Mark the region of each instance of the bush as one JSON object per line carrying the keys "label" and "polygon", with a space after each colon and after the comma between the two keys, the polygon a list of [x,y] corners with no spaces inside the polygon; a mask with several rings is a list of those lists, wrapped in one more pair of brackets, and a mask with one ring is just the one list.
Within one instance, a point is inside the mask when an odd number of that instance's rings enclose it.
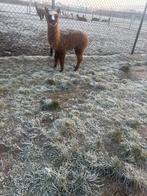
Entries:
{"label": "bush", "polygon": [[42,111],[55,110],[60,109],[60,105],[58,101],[54,101],[51,99],[47,99],[49,100],[45,100],[41,101],[41,109]]}

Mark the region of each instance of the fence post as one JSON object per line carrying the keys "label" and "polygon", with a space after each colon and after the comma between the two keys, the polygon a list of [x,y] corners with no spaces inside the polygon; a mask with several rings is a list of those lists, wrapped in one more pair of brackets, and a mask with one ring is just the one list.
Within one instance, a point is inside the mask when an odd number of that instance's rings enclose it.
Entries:
{"label": "fence post", "polygon": [[52,9],[55,9],[55,0],[52,0]]}
{"label": "fence post", "polygon": [[142,16],[138,30],[135,40],[131,53],[133,56],[136,46],[140,33],[144,19],[146,13],[147,7],[147,0],[146,3]]}
{"label": "fence post", "polygon": [[29,10],[28,11],[30,15],[31,13],[32,0],[29,0]]}

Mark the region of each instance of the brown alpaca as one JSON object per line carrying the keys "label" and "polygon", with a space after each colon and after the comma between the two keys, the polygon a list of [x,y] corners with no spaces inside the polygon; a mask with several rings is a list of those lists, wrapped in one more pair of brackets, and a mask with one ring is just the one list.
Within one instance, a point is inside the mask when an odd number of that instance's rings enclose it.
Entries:
{"label": "brown alpaca", "polygon": [[43,21],[45,13],[43,8],[40,8],[38,7],[36,2],[34,3],[35,5],[36,11],[41,21],[42,19]]}
{"label": "brown alpaca", "polygon": [[87,22],[87,20],[85,16],[83,15],[81,18],[78,14],[76,15],[78,20],[81,21]]}
{"label": "brown alpaca", "polygon": [[108,19],[102,19],[101,22],[108,22],[109,24],[110,20],[110,16]]}
{"label": "brown alpaca", "polygon": [[91,23],[93,21],[98,21],[99,23],[100,19],[99,18],[95,18],[95,17],[91,19]]}
{"label": "brown alpaca", "polygon": [[60,63],[60,72],[62,72],[64,68],[64,64],[66,52],[73,49],[75,50],[75,53],[77,57],[77,63],[74,70],[78,70],[79,66],[83,59],[83,55],[84,51],[88,44],[88,38],[86,33],[79,31],[70,30],[68,31],[62,31],[60,30],[59,21],[59,17],[60,9],[59,9],[56,11],[48,11],[48,10],[45,6],[45,14],[48,26],[48,41],[51,48],[55,50],[54,65],[54,67],[57,67],[57,64]]}

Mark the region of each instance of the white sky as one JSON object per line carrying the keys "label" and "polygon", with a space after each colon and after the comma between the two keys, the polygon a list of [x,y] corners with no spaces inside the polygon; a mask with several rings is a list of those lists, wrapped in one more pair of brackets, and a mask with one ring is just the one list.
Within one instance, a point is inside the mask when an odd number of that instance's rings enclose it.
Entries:
{"label": "white sky", "polygon": [[[144,8],[144,7],[146,0],[55,0],[56,2],[60,2],[67,5],[79,6],[90,7],[88,6],[95,8],[103,8],[112,9],[110,8],[115,9],[139,9]],[[41,2],[43,3],[44,2],[51,2],[51,0],[36,0]]]}
{"label": "white sky", "polygon": [[79,4],[80,5],[85,5],[87,7],[89,6],[101,8],[114,8],[112,7],[121,8],[131,8],[129,9],[136,7],[134,8],[139,7],[142,5],[145,5],[146,0],[56,0],[58,1],[66,3],[69,3],[75,5]]}

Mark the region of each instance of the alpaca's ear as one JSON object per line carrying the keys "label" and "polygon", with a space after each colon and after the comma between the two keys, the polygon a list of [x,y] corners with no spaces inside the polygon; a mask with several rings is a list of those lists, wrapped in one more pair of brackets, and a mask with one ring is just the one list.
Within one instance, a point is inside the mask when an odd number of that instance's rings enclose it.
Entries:
{"label": "alpaca's ear", "polygon": [[44,10],[45,17],[48,24],[49,18],[49,11],[47,7],[45,7]]}
{"label": "alpaca's ear", "polygon": [[45,13],[47,17],[49,15],[49,11],[47,7],[43,8],[45,9]]}
{"label": "alpaca's ear", "polygon": [[62,13],[61,12],[60,8],[58,8],[57,11],[58,14]]}
{"label": "alpaca's ear", "polygon": [[48,22],[49,12],[49,11],[47,7],[44,8],[45,16],[45,17]]}

